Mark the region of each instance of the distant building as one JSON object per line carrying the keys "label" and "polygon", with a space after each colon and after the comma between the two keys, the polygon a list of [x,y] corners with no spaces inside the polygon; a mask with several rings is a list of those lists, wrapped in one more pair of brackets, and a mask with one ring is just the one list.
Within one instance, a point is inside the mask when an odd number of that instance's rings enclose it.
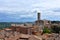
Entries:
{"label": "distant building", "polygon": [[13,26],[10,28],[14,31],[15,31],[25,34],[32,34],[31,27],[23,26]]}
{"label": "distant building", "polygon": [[40,17],[41,14],[40,13],[36,14],[39,16],[37,16],[38,20],[36,22],[35,20],[35,25],[37,25],[41,27],[42,28],[44,28],[44,26],[49,27],[50,27],[51,21],[47,20],[41,20]]}

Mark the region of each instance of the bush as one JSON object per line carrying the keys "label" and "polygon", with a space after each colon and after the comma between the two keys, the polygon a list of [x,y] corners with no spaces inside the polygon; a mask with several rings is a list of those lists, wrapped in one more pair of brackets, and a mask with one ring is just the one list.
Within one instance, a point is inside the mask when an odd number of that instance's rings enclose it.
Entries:
{"label": "bush", "polygon": [[45,27],[44,26],[43,33],[51,33],[51,30]]}

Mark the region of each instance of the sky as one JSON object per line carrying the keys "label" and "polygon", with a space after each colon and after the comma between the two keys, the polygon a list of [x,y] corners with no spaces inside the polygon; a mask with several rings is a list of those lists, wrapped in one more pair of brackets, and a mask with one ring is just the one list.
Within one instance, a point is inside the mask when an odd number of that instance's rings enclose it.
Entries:
{"label": "sky", "polygon": [[50,20],[59,20],[60,22],[60,0],[0,0],[0,22],[28,22],[29,20],[29,22],[37,20],[37,13],[40,12],[41,14],[41,20],[45,20],[43,19]]}

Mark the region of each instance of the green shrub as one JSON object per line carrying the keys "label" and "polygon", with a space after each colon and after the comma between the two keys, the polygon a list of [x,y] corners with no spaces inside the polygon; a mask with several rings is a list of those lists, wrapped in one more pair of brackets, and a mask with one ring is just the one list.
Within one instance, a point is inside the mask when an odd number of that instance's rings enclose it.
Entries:
{"label": "green shrub", "polygon": [[45,27],[44,26],[43,33],[51,33],[51,30]]}

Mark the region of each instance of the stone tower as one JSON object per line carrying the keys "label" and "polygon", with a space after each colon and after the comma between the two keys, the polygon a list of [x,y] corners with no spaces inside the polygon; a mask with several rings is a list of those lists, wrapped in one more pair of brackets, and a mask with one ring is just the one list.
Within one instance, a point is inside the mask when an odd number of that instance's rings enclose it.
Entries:
{"label": "stone tower", "polygon": [[40,14],[39,12],[37,16],[39,17],[37,17],[39,22],[40,18]]}
{"label": "stone tower", "polygon": [[37,23],[39,27],[40,21],[40,13],[37,13]]}
{"label": "stone tower", "polygon": [[37,16],[37,20],[35,21],[36,25],[38,25],[39,26],[41,21],[40,17],[40,13],[38,11]]}

